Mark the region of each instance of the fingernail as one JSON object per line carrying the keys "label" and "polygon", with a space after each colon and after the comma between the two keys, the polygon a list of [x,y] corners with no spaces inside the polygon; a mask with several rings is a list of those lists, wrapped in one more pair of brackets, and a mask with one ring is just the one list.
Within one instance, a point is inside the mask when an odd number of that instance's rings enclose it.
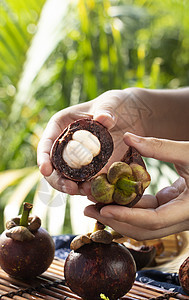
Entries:
{"label": "fingernail", "polygon": [[102,116],[105,118],[108,117],[112,119],[115,119],[114,115],[111,113],[107,111],[99,111],[95,113],[94,117],[95,119]]}
{"label": "fingernail", "polygon": [[129,137],[132,141],[137,143],[141,142],[141,137],[138,136],[132,133],[128,132],[127,131],[126,135],[129,136]]}
{"label": "fingernail", "polygon": [[114,115],[109,112],[105,111],[100,111],[94,115],[94,119],[98,121],[103,124],[103,125],[109,129],[110,129],[115,126],[116,120]]}

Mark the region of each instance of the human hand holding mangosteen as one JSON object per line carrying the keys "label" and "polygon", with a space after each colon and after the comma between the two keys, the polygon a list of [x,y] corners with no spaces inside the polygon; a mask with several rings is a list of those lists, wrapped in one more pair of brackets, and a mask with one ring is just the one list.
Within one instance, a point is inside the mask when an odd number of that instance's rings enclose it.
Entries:
{"label": "human hand holding mangosteen", "polygon": [[[77,183],[71,180],[63,178],[54,169],[50,159],[50,151],[55,140],[68,125],[79,119],[86,118],[90,118],[99,122],[108,129],[113,139],[114,147],[113,153],[107,164],[101,171],[106,173],[112,163],[120,160],[127,147],[124,143],[123,136],[125,132],[130,132],[144,136],[151,136],[177,140],[189,140],[188,121],[188,98],[189,90],[188,88],[173,90],[157,90],[137,88],[132,87],[122,90],[110,90],[97,97],[96,99],[68,107],[56,113],[50,120],[39,143],[37,156],[39,168],[42,174],[53,187],[58,190],[73,195],[78,194],[90,196],[90,182],[88,181],[78,185]],[[177,122],[179,115],[181,122]]]}
{"label": "human hand holding mangosteen", "polygon": [[85,214],[90,217],[94,218],[103,223],[109,226],[120,233],[120,234],[128,236],[137,240],[141,240],[152,239],[166,236],[175,233],[181,232],[189,229],[189,217],[188,213],[189,209],[189,142],[185,142],[153,138],[146,138],[127,133],[124,135],[124,141],[130,146],[135,147],[143,156],[150,157],[167,162],[173,163],[180,177],[171,185],[160,190],[155,196],[151,195],[144,195],[134,207],[130,208],[125,206],[111,205],[105,206],[98,210],[95,205],[88,206],[85,210]]}
{"label": "human hand holding mangosteen", "polygon": [[[51,149],[55,141],[69,125],[78,120],[86,118],[91,119],[98,122],[108,130],[113,140],[114,150],[106,165],[102,168],[100,172],[105,172],[106,173],[111,164],[116,161],[119,161],[128,148],[123,141],[123,134],[130,129],[133,132],[144,135],[145,134],[141,118],[138,115],[134,124],[130,115],[126,112],[127,116],[124,115],[124,111],[133,99],[133,89],[128,89],[126,90],[116,90],[108,91],[93,100],[64,109],[55,114],[50,120],[38,145],[38,162],[39,168],[42,174],[53,187],[58,190],[73,195],[79,194],[87,196],[90,195],[91,186],[89,180],[78,183],[68,178],[64,177],[54,169],[50,155]],[[139,104],[135,103],[138,101],[136,97],[134,101],[137,108]],[[109,152],[109,147],[107,143],[106,151]],[[72,141],[67,150],[69,150],[73,143]],[[78,141],[74,140],[77,136],[73,138],[75,145]],[[77,160],[71,163],[77,164]],[[67,156],[65,152],[64,157]]]}
{"label": "human hand holding mangosteen", "polygon": [[[178,143],[178,150],[176,155],[171,143],[169,149],[164,154],[164,147],[158,147],[152,145],[150,140],[148,144],[148,148],[145,152],[141,143],[135,142],[125,136],[125,144],[123,138],[124,133],[129,131],[144,136],[157,136],[164,139],[179,140],[189,140],[188,121],[188,98],[189,88],[174,90],[149,90],[137,88],[129,88],[124,90],[114,90],[106,92],[95,99],[84,103],[69,107],[59,112],[52,117],[47,126],[38,147],[38,162],[41,173],[45,176],[49,183],[56,189],[69,194],[78,194],[87,195],[90,200],[95,200],[91,194],[91,188],[90,179],[84,182],[79,183],[64,177],[54,170],[50,157],[50,151],[55,140],[68,125],[79,119],[88,118],[99,122],[108,130],[113,139],[114,150],[106,165],[101,170],[99,173],[107,173],[112,163],[118,162],[127,149],[129,145],[134,147],[143,155],[171,162],[177,166],[177,161],[182,167],[182,169],[187,169],[187,158],[182,153],[182,145]],[[178,166],[177,171],[181,177],[170,187],[164,189],[158,192],[156,196],[144,195],[139,202],[135,204],[135,208],[129,209],[128,207],[112,206],[103,207],[100,213],[94,208],[86,208],[85,214],[100,220],[124,234],[137,239],[150,239],[166,235],[183,230],[188,228],[187,212],[186,208],[188,201],[179,201],[187,198],[187,186],[186,181],[187,171],[182,172]],[[181,122],[176,122],[179,115]],[[168,213],[169,207],[173,213]],[[183,147],[188,147],[185,142]],[[160,144],[164,145],[163,140]]]}

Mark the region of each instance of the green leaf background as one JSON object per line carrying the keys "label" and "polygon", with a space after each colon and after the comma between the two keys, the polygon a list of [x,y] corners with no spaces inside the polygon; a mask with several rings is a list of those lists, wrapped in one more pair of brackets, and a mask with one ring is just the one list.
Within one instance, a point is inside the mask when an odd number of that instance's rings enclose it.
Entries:
{"label": "green leaf background", "polygon": [[[0,146],[0,214],[1,220],[0,231],[2,231],[7,218],[19,213],[22,202],[27,200],[34,203],[43,219],[44,226],[53,234],[68,233],[75,232],[72,225],[72,221],[75,217],[74,213],[70,215],[71,199],[66,195],[60,195],[44,183],[36,165],[36,148],[42,133],[49,119],[55,112],[68,106],[87,101],[110,89],[121,89],[133,86],[149,88],[176,88],[187,86],[189,81],[189,24],[188,20],[189,6],[189,1],[168,0],[160,1],[135,0],[131,1],[105,0],[80,0],[76,1],[60,0],[0,0]],[[169,165],[149,159],[145,160],[152,175],[152,183],[150,187],[150,192],[154,192],[173,181],[176,177],[173,167]],[[58,212],[58,222],[56,217]]]}

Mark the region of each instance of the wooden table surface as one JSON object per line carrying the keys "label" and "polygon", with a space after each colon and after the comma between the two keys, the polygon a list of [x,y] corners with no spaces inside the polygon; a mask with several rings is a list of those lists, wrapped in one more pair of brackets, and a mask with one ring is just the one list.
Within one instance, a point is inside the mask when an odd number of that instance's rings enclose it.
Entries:
{"label": "wooden table surface", "polygon": [[[49,300],[53,300],[62,299],[60,300],[82,299],[75,294],[67,287],[65,283],[63,271],[64,261],[55,258],[53,262],[47,271],[40,276],[33,280],[28,282],[24,282],[10,277],[0,268],[0,299],[4,300],[8,300],[12,299],[21,300],[29,299],[34,300],[42,300],[44,299]],[[128,300],[137,300],[161,299],[159,300],[168,299],[172,300],[174,299],[189,300],[189,296],[174,293],[170,293],[167,291],[159,288],[135,281],[135,282],[131,290],[121,299]]]}

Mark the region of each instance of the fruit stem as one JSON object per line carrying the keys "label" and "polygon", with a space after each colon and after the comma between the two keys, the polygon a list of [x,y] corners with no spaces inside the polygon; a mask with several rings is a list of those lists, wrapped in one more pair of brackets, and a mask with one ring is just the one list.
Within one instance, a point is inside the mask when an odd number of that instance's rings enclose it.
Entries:
{"label": "fruit stem", "polygon": [[122,190],[129,195],[130,195],[134,192],[136,191],[137,183],[137,182],[130,180],[126,178],[123,177],[119,179],[118,180],[116,183],[117,188],[121,190]]}
{"label": "fruit stem", "polygon": [[95,223],[95,226],[93,232],[95,232],[99,230],[103,230],[105,227],[103,224],[98,221]]}
{"label": "fruit stem", "polygon": [[28,220],[29,214],[31,210],[33,207],[33,205],[31,203],[25,202],[23,206],[23,210],[20,220],[20,226],[22,226],[27,227],[28,225]]}

